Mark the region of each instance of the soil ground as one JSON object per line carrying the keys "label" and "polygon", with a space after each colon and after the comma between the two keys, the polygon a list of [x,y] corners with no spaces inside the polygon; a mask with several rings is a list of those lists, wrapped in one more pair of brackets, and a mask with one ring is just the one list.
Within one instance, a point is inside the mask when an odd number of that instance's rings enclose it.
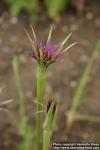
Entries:
{"label": "soil ground", "polygon": [[[73,15],[69,14],[63,14],[61,20],[59,24],[53,23],[49,20],[43,17],[36,23],[35,28],[38,36],[40,40],[45,41],[47,36],[50,25],[53,24],[54,29],[53,33],[52,42],[55,43],[56,41],[63,40],[64,37],[71,32],[73,32],[72,36],[68,44],[76,41],[79,43],[68,51],[69,52],[64,54],[60,61],[50,66],[49,68],[44,97],[44,102],[52,95],[56,95],[59,105],[59,116],[57,125],[52,138],[52,141],[61,142],[100,142],[100,124],[98,123],[83,121],[73,123],[70,132],[68,132],[66,122],[66,114],[70,108],[76,87],[79,80],[86,66],[88,59],[91,55],[95,47],[97,41],[100,37],[100,17],[93,7],[82,17],[78,18]],[[21,141],[21,137],[18,131],[17,127],[19,115],[19,104],[18,94],[16,89],[16,85],[11,63],[14,50],[19,50],[20,52],[19,56],[20,60],[20,71],[22,84],[25,95],[26,111],[26,115],[28,116],[30,125],[33,129],[33,135],[35,132],[35,116],[36,106],[34,102],[36,98],[36,75],[35,77],[36,70],[36,66],[34,61],[25,54],[25,51],[30,50],[31,46],[27,37],[24,32],[24,27],[28,29],[30,33],[29,26],[25,22],[20,19],[15,23],[12,19],[8,19],[3,21],[0,25],[0,88],[2,88],[2,92],[0,94],[0,102],[10,99],[14,100],[11,104],[7,105],[8,112],[0,111],[0,150],[18,150],[18,145]],[[78,109],[79,112],[84,114],[100,116],[100,55],[98,55],[92,70],[90,79],[86,88],[85,91],[82,103]]]}

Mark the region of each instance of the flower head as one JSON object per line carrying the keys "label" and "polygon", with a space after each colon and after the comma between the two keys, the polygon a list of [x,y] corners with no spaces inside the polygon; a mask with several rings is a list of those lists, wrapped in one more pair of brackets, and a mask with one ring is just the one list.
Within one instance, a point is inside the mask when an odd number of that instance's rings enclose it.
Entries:
{"label": "flower head", "polygon": [[50,29],[47,41],[45,45],[44,45],[40,42],[39,41],[36,37],[33,27],[31,26],[32,31],[34,36],[34,40],[31,39],[27,31],[25,30],[32,45],[32,49],[33,49],[30,53],[30,54],[38,63],[43,65],[47,67],[50,65],[48,64],[50,64],[57,61],[61,56],[63,52],[67,51],[69,48],[76,44],[76,42],[72,44],[66,48],[64,49],[63,47],[64,45],[71,35],[71,33],[66,37],[64,41],[60,42],[59,42],[53,46],[51,44],[51,40],[52,26]]}

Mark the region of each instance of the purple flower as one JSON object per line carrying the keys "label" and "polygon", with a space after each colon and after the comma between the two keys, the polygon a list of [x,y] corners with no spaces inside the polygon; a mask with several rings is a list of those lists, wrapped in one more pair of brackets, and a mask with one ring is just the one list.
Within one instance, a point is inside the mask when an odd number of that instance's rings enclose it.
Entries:
{"label": "purple flower", "polygon": [[31,39],[27,31],[25,30],[26,33],[32,45],[32,49],[34,50],[30,51],[30,56],[34,58],[38,63],[46,66],[47,68],[49,65],[50,64],[57,61],[62,55],[65,51],[66,51],[71,47],[76,44],[76,42],[72,44],[66,48],[64,49],[63,47],[64,45],[71,35],[71,33],[67,36],[63,42],[60,42],[53,46],[51,44],[51,40],[52,26],[49,32],[48,38],[46,44],[44,45],[37,39],[34,31],[33,27],[31,26],[32,31],[34,36],[34,40]]}

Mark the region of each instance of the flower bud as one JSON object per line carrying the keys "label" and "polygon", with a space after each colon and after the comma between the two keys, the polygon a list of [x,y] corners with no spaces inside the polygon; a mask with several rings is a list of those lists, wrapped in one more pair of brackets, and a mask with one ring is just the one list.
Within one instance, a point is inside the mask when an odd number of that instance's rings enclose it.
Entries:
{"label": "flower bud", "polygon": [[44,128],[47,129],[52,130],[55,123],[56,116],[57,108],[57,102],[52,100],[50,100],[49,102],[48,100],[47,106],[47,110],[46,119],[44,124]]}
{"label": "flower bud", "polygon": [[57,111],[57,105],[56,101],[50,100],[49,102],[48,100],[47,106],[47,110],[46,119],[44,123],[44,128],[43,143],[43,150],[48,150],[49,145],[52,134],[54,128],[55,122]]}

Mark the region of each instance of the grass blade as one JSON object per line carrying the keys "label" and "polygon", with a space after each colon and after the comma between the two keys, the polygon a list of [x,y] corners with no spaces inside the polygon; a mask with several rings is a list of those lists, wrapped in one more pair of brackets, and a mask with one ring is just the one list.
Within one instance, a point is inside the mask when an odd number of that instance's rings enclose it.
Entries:
{"label": "grass blade", "polygon": [[23,137],[23,142],[19,145],[19,149],[22,150],[30,150],[32,145],[32,140],[33,136],[31,128],[29,127],[27,118],[25,112],[25,99],[21,84],[19,69],[20,65],[19,67],[19,55],[18,57],[15,53],[13,56],[12,64],[13,70],[15,77],[17,89],[19,96],[19,106],[20,120],[18,124],[18,128],[20,133]]}
{"label": "grass blade", "polygon": [[89,60],[85,70],[80,80],[77,88],[73,99],[72,104],[71,110],[75,111],[80,104],[80,103],[82,100],[82,95],[86,86],[89,79],[92,68],[94,61],[95,60],[99,50],[100,50],[100,41],[98,41],[94,50]]}
{"label": "grass blade", "polygon": [[[75,116],[77,108],[78,108],[82,101],[83,100],[82,97],[84,90],[88,82],[92,68],[94,62],[98,53],[100,50],[100,39],[97,43],[95,48],[89,60],[85,70],[80,80],[78,85],[74,96],[72,101],[72,105],[69,111],[68,113],[67,111],[67,127],[69,130],[71,126],[73,121],[75,121]],[[84,118],[87,119],[86,115]],[[94,119],[93,117],[91,120]]]}

